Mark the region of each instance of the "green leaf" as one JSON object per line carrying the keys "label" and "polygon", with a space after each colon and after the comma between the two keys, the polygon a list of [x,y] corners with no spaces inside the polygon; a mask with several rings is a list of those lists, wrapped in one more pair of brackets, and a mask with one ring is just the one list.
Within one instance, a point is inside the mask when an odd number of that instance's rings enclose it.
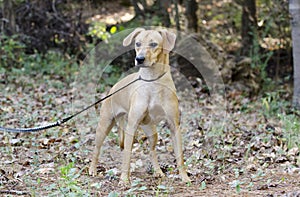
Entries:
{"label": "green leaf", "polygon": [[114,191],[113,191],[109,193],[108,197],[119,197],[119,193],[118,193]]}
{"label": "green leaf", "polygon": [[237,194],[238,192],[239,194],[241,190],[240,185],[241,184],[237,184],[236,187]]}
{"label": "green leaf", "polygon": [[101,187],[101,183],[95,183],[91,184],[91,187],[96,187],[94,188],[100,189]]}
{"label": "green leaf", "polygon": [[134,187],[138,186],[140,184],[140,180],[136,180],[132,182],[131,186]]}
{"label": "green leaf", "polygon": [[168,188],[164,185],[158,185],[157,188],[159,189],[166,190]]}
{"label": "green leaf", "polygon": [[143,191],[147,190],[147,187],[145,186],[143,186],[138,189],[139,191]]}
{"label": "green leaf", "polygon": [[206,185],[205,181],[202,181],[201,184],[200,190],[202,190],[206,189]]}

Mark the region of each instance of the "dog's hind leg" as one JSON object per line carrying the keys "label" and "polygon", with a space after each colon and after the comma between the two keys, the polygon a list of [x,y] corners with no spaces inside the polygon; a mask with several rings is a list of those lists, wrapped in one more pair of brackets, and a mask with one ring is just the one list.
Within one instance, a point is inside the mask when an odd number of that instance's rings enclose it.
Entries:
{"label": "dog's hind leg", "polygon": [[118,128],[119,140],[119,144],[120,148],[122,151],[124,148],[124,136],[125,138],[124,134],[125,126],[126,125],[125,116],[121,116],[123,117],[118,118],[118,125],[119,123]]}
{"label": "dog's hind leg", "polygon": [[114,125],[115,122],[114,117],[112,111],[108,106],[109,105],[103,105],[101,109],[100,116],[100,120],[97,127],[96,132],[95,146],[94,150],[91,164],[89,170],[89,174],[93,176],[96,176],[97,174],[97,165],[100,152],[101,148],[106,137]]}

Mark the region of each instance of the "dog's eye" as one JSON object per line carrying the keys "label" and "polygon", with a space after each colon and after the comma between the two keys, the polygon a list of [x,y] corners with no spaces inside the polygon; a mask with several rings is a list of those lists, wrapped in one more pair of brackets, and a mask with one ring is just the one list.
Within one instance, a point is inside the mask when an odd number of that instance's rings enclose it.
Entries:
{"label": "dog's eye", "polygon": [[153,48],[157,46],[159,44],[152,42],[154,43],[150,43],[149,46]]}
{"label": "dog's eye", "polygon": [[140,47],[141,45],[140,41],[139,43],[138,41],[136,44],[136,47]]}

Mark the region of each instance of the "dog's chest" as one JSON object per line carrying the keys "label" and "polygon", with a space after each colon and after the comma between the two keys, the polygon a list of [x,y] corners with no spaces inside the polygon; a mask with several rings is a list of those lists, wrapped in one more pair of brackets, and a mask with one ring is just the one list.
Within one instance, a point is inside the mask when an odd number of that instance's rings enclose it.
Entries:
{"label": "dog's chest", "polygon": [[147,113],[146,115],[151,122],[158,122],[165,118],[167,108],[178,107],[176,106],[172,106],[172,100],[177,99],[176,93],[174,89],[165,85],[161,84],[150,84],[147,86],[143,86],[141,90],[140,88],[141,94],[138,95],[144,95],[138,99],[143,99],[147,104]]}

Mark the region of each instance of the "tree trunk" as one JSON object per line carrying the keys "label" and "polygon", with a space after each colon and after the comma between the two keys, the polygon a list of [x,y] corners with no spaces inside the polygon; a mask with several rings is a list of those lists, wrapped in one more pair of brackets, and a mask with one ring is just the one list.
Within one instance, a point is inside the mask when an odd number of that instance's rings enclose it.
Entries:
{"label": "tree trunk", "polygon": [[294,78],[294,88],[293,101],[293,105],[296,109],[300,110],[300,44],[299,46],[300,40],[300,0],[290,0],[289,3],[289,9],[291,16],[292,35],[293,51],[293,58]]}
{"label": "tree trunk", "polygon": [[186,16],[187,22],[186,20],[187,26],[187,30],[197,32],[198,26],[198,21],[196,11],[197,13],[198,6],[196,1],[194,0],[186,0],[185,4],[186,10],[185,14]]}
{"label": "tree trunk", "polygon": [[163,26],[168,27],[172,26],[171,25],[171,23],[168,9],[169,9],[171,5],[171,1],[169,0],[156,0],[153,6],[156,14],[160,17],[161,21]]}
{"label": "tree trunk", "polygon": [[145,5],[143,1],[135,0],[131,0],[131,2],[134,8],[136,16],[138,17],[142,16],[143,18],[144,16]]}
{"label": "tree trunk", "polygon": [[175,15],[176,29],[178,31],[180,31],[180,24],[179,17],[178,4],[178,0],[173,0],[172,2],[174,3],[175,7]]}
{"label": "tree trunk", "polygon": [[2,10],[3,16],[2,23],[1,27],[4,33],[8,35],[14,34],[16,31],[16,19],[14,7],[14,1],[12,0],[4,0],[3,3]]}
{"label": "tree trunk", "polygon": [[242,49],[241,54],[244,55],[249,56],[254,43],[254,39],[257,35],[257,24],[256,11],[256,7],[255,0],[243,0],[243,4],[242,21],[242,30],[241,34],[242,40]]}
{"label": "tree trunk", "polygon": [[[171,24],[168,9],[169,9],[171,5],[171,1],[169,0],[158,0],[154,1],[153,5],[148,5],[146,0],[131,0],[131,2],[134,8],[136,17],[141,18],[145,20],[150,20],[150,22],[153,18],[153,16],[157,16],[160,20],[162,26],[169,27]],[[154,25],[156,24],[154,23],[153,23]]]}

